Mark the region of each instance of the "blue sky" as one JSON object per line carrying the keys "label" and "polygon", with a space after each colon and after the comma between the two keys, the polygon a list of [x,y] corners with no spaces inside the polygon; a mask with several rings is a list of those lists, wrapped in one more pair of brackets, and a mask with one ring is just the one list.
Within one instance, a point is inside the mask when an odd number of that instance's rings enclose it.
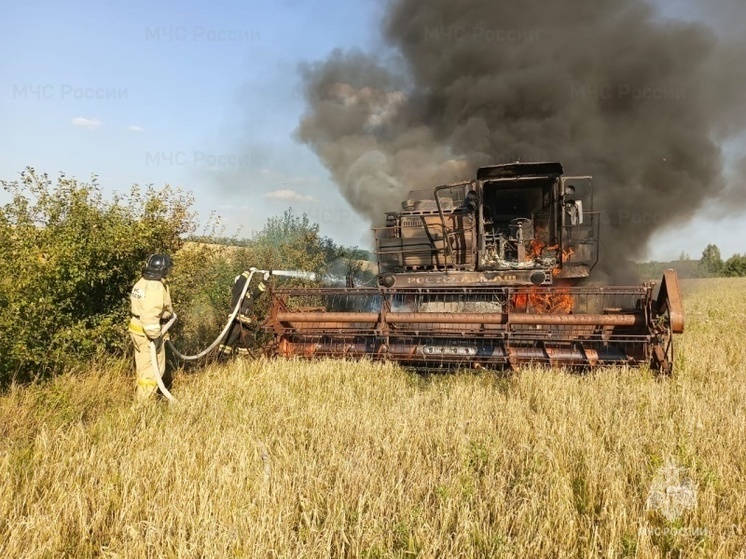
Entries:
{"label": "blue sky", "polygon": [[[169,0],[153,3],[136,0],[120,4],[86,1],[59,2],[30,0],[23,3],[6,3],[0,23],[0,41],[5,55],[0,60],[0,178],[12,181],[27,164],[54,176],[59,170],[85,180],[94,172],[107,191],[128,191],[131,184],[171,184],[193,192],[203,224],[211,212],[221,215],[230,234],[241,223],[245,234],[261,228],[266,219],[290,206],[319,223],[323,233],[344,244],[365,246],[369,241],[369,225],[347,206],[314,154],[292,138],[304,106],[299,83],[299,63],[323,60],[335,48],[379,49],[378,25],[382,2],[375,0],[290,0],[242,2],[231,0],[213,3]],[[739,246],[746,229],[741,219],[707,221],[704,215],[688,226],[660,234],[649,257],[659,259],[675,258],[683,249],[696,258],[710,241],[718,244],[725,256],[746,250]],[[661,0],[662,8],[670,16],[691,19],[703,17],[693,0]]]}

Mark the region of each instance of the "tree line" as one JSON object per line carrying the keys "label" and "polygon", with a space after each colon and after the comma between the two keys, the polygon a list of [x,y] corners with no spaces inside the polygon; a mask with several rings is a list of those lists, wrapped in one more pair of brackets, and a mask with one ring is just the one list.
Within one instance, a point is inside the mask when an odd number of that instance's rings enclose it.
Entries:
{"label": "tree line", "polygon": [[686,278],[731,277],[746,277],[746,254],[735,254],[726,260],[722,258],[720,249],[714,244],[708,244],[698,260],[692,259],[688,253],[682,252],[677,260],[666,262],[653,262],[640,263],[636,264],[640,277],[654,279],[659,278],[663,271],[668,268],[673,268],[677,270],[679,277]]}

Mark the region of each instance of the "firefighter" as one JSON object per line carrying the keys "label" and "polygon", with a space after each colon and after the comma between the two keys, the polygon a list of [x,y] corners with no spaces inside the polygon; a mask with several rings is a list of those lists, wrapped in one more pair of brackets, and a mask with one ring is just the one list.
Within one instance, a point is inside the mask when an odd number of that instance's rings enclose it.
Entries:
{"label": "firefighter", "polygon": [[165,280],[173,264],[171,258],[165,254],[153,254],[148,259],[141,278],[133,287],[130,298],[132,315],[129,326],[129,332],[135,348],[135,356],[137,381],[136,400],[140,403],[154,395],[157,388],[156,372],[151,359],[150,342],[154,342],[156,346],[157,363],[158,371],[162,376],[165,370],[165,356],[164,339],[168,337],[162,335],[162,327],[174,313],[168,286]]}
{"label": "firefighter", "polygon": [[568,225],[577,225],[582,222],[582,214],[579,213],[579,202],[575,200],[575,187],[572,185],[568,185],[565,190],[564,201],[565,210],[567,214],[569,221]]}
{"label": "firefighter", "polygon": [[[236,354],[249,355],[248,328],[252,322],[252,318],[254,302],[266,291],[266,284],[272,272],[266,271],[258,284],[252,288],[247,289],[235,320],[228,333],[224,343],[219,346],[219,358],[226,358]],[[239,299],[250,276],[250,271],[245,271],[235,278],[231,291],[231,309],[235,309]]]}

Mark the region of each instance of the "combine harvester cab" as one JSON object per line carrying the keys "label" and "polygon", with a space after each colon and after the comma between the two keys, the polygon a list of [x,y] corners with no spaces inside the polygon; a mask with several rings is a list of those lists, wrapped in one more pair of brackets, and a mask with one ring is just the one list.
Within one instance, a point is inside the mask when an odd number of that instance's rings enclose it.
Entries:
{"label": "combine harvester cab", "polygon": [[263,327],[274,337],[268,352],[274,355],[389,360],[416,367],[512,367],[529,363],[585,368],[609,365],[650,365],[657,370],[670,374],[673,364],[673,335],[683,331],[683,316],[676,274],[672,269],[666,272],[655,297],[653,282],[630,287],[591,286],[588,279],[598,260],[599,216],[594,210],[590,177],[563,177],[560,163],[516,163],[479,169],[476,180],[411,192],[400,211],[387,213],[385,226],[375,230],[379,271],[379,288],[281,288],[272,290],[270,310]]}

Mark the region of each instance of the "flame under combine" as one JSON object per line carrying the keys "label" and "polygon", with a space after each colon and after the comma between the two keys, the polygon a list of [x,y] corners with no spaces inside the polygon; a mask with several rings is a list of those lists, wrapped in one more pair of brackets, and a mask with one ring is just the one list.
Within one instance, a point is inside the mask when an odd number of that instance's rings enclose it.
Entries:
{"label": "flame under combine", "polygon": [[563,178],[560,164],[512,164],[480,168],[476,180],[411,193],[400,212],[387,213],[386,227],[375,229],[380,273],[378,288],[280,288],[272,290],[270,310],[263,326],[273,339],[267,351],[274,355],[390,360],[417,367],[512,367],[530,362],[573,367],[647,364],[669,374],[673,366],[673,335],[683,331],[683,316],[676,272],[668,270],[657,290],[653,282],[629,287],[594,287],[577,285],[587,279],[598,258],[598,215],[592,211],[590,177]]}

